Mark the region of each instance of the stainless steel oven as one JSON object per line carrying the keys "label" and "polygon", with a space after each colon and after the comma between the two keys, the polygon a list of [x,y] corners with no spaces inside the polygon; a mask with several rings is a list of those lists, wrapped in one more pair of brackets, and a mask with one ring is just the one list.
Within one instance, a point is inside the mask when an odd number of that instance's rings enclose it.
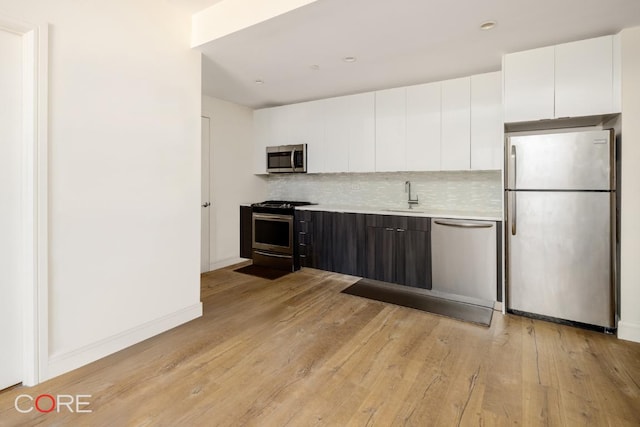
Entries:
{"label": "stainless steel oven", "polygon": [[253,239],[252,243],[254,264],[276,268],[289,270],[293,270],[294,241],[293,220],[293,215],[283,214],[259,213],[252,213],[253,228]]}
{"label": "stainless steel oven", "polygon": [[286,254],[293,254],[293,215],[288,215],[261,213],[253,213],[253,248],[255,249]]}
{"label": "stainless steel oven", "polygon": [[294,217],[295,207],[309,205],[309,202],[276,201],[272,201],[252,204],[252,254],[253,264],[291,271],[299,269],[299,261],[297,255],[297,246]]}

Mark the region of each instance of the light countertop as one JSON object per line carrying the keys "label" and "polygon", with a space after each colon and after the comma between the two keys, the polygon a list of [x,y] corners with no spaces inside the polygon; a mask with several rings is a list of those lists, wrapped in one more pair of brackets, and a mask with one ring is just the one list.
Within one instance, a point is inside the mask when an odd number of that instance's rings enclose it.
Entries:
{"label": "light countertop", "polygon": [[498,211],[457,210],[448,210],[424,208],[419,206],[412,209],[408,209],[398,208],[396,211],[389,208],[367,207],[357,207],[330,205],[325,205],[322,204],[318,205],[302,206],[295,209],[300,210],[338,212],[384,215],[413,216],[439,218],[461,219],[474,220],[503,221],[502,212]]}

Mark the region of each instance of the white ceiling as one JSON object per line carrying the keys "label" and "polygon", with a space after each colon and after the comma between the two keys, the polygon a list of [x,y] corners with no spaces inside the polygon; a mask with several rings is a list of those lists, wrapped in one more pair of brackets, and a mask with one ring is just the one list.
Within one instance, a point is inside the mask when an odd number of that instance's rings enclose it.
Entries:
{"label": "white ceiling", "polygon": [[[203,45],[202,88],[204,94],[254,108],[264,107],[440,80],[499,70],[502,54],[619,32],[623,28],[640,25],[640,0],[320,0],[309,5]],[[492,31],[480,31],[479,24],[490,19],[499,22]],[[346,63],[341,59],[346,56],[357,56],[357,63]],[[213,0],[182,0],[188,2],[214,4]],[[254,84],[257,79],[265,81],[262,85]],[[311,65],[319,65],[319,70],[312,69]]]}
{"label": "white ceiling", "polygon": [[216,3],[218,3],[223,0],[165,0],[169,3],[181,9],[190,14],[193,14],[211,6]]}

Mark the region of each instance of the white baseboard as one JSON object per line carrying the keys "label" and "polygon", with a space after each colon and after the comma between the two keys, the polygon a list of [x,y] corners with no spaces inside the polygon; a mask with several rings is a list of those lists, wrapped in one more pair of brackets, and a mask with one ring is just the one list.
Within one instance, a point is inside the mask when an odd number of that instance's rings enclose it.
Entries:
{"label": "white baseboard", "polygon": [[247,261],[247,259],[238,257],[231,257],[233,258],[229,258],[215,262],[210,264],[210,271],[216,270],[222,268],[242,262]]}
{"label": "white baseboard", "polygon": [[78,368],[128,347],[192,320],[202,316],[202,303],[198,303],[183,309],[110,337],[66,353],[55,355],[49,358],[47,371],[40,380],[44,381]]}
{"label": "white baseboard", "polygon": [[636,342],[640,343],[640,324],[636,323],[623,321],[619,321],[617,331],[617,337],[624,340]]}

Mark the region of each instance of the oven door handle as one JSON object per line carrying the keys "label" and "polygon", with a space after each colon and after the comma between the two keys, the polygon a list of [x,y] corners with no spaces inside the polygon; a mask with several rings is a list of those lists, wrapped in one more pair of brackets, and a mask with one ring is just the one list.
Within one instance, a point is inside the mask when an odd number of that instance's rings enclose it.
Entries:
{"label": "oven door handle", "polygon": [[253,219],[269,220],[288,221],[292,221],[292,217],[293,216],[289,215],[267,214],[253,213]]}
{"label": "oven door handle", "polygon": [[272,253],[262,251],[258,250],[254,250],[255,253],[265,256],[269,257],[280,258],[290,259],[293,257],[290,255],[283,255]]}

